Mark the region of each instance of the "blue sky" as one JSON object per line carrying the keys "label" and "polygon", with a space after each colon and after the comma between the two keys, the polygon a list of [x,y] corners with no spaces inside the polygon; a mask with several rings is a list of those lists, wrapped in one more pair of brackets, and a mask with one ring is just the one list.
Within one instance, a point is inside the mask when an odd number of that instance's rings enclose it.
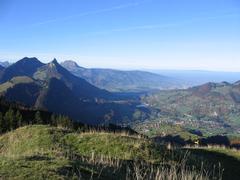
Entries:
{"label": "blue sky", "polygon": [[20,0],[0,0],[0,59],[14,61],[25,56],[35,56],[44,62],[50,61],[55,57],[60,61],[71,59],[77,61],[81,66],[92,67],[99,67],[129,69],[200,69],[209,70],[240,71],[240,0]]}

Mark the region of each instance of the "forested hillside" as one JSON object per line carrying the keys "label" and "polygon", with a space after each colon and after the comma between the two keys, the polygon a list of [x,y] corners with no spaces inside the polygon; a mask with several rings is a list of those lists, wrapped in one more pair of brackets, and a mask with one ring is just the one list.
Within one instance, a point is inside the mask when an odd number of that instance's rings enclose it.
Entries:
{"label": "forested hillside", "polygon": [[[150,108],[155,108],[157,111],[152,115],[151,120],[141,125],[140,125],[143,129],[148,130],[152,129],[154,131],[158,129],[153,126],[160,127],[165,124],[180,126],[186,130],[196,130],[200,132],[205,135],[217,135],[219,134],[238,135],[240,131],[240,100],[239,102],[240,94],[240,88],[239,83],[232,84],[225,82],[221,83],[209,83],[199,86],[191,88],[184,90],[180,90],[160,91],[143,97],[142,101]],[[163,132],[167,133],[163,129],[162,133]]]}

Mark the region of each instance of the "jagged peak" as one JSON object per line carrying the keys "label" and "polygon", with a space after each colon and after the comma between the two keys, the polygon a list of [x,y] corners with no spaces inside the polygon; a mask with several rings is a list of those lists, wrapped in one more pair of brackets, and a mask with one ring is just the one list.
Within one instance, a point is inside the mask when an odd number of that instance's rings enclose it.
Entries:
{"label": "jagged peak", "polygon": [[53,72],[56,73],[65,74],[65,76],[71,74],[71,73],[67,71],[63,66],[62,68],[62,64],[61,66],[56,59],[55,57],[53,60],[41,68],[42,71],[51,71],[52,74]]}
{"label": "jagged peak", "polygon": [[51,63],[58,64],[58,62],[56,58],[54,58]]}
{"label": "jagged peak", "polygon": [[48,66],[51,67],[51,68],[60,66],[60,65],[55,57],[49,64],[48,62]]}

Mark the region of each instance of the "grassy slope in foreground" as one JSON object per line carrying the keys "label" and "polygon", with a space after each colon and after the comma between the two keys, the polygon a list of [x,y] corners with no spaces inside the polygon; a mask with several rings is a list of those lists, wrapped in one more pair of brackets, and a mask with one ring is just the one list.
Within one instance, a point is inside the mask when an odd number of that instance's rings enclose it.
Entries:
{"label": "grassy slope in foreground", "polygon": [[[54,179],[59,178],[72,178],[80,176],[76,174],[78,170],[74,169],[76,165],[81,172],[81,176],[88,179],[91,174],[98,170],[93,170],[89,160],[85,162],[87,163],[79,162],[68,157],[72,156],[91,157],[92,161],[99,156],[104,162],[104,157],[111,158],[116,158],[129,160],[136,157],[142,159],[150,160],[150,147],[151,143],[146,140],[128,136],[121,134],[97,133],[81,133],[83,134],[74,133],[61,129],[48,126],[38,125],[33,126],[28,126],[20,128],[16,130],[0,136],[0,177],[4,179],[32,179],[37,178],[43,179],[50,178]],[[110,173],[106,173],[109,179],[113,178]],[[104,172],[101,176],[105,177]],[[95,166],[95,162],[91,162],[93,163]]]}
{"label": "grassy slope in foreground", "polygon": [[[92,176],[95,179],[114,179],[118,176],[118,179],[135,179],[140,178],[144,179],[149,178],[151,174],[153,179],[166,179],[166,177],[173,177],[169,179],[209,179],[203,177],[204,173],[183,165],[186,159],[179,161],[177,152],[169,151],[162,147],[158,147],[149,140],[134,136],[129,136],[123,133],[90,132],[86,133],[77,133],[59,128],[41,125],[35,125],[33,126],[26,126],[0,136],[0,179],[76,179],[80,178],[89,180]],[[163,163],[158,168],[149,163]],[[197,164],[202,164],[194,160],[197,169]],[[146,176],[144,177],[145,172]]]}

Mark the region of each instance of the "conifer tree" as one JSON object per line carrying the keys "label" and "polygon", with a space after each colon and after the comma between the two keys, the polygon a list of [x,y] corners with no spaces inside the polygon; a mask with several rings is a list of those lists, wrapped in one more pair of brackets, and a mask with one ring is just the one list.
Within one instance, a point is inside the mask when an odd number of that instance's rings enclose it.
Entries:
{"label": "conifer tree", "polygon": [[5,121],[3,117],[3,115],[0,111],[0,133],[4,133],[7,129],[6,130],[6,125]]}
{"label": "conifer tree", "polygon": [[15,117],[16,117],[17,125],[19,127],[21,127],[23,122],[23,118],[22,115],[19,110],[18,110]]}
{"label": "conifer tree", "polygon": [[5,113],[4,117],[5,123],[6,121],[6,126],[7,128],[5,129],[9,130],[13,130],[15,125],[15,121],[14,123],[15,119],[15,117],[14,112],[12,108],[11,108]]}
{"label": "conifer tree", "polygon": [[71,128],[72,127],[72,123],[70,119],[66,116],[62,115],[59,115],[57,118],[57,126],[60,126],[64,128]]}
{"label": "conifer tree", "polygon": [[37,111],[35,114],[35,122],[38,124],[42,124],[43,122],[40,111]]}
{"label": "conifer tree", "polygon": [[51,123],[53,126],[57,126],[57,118],[55,114],[52,114],[51,117]]}

